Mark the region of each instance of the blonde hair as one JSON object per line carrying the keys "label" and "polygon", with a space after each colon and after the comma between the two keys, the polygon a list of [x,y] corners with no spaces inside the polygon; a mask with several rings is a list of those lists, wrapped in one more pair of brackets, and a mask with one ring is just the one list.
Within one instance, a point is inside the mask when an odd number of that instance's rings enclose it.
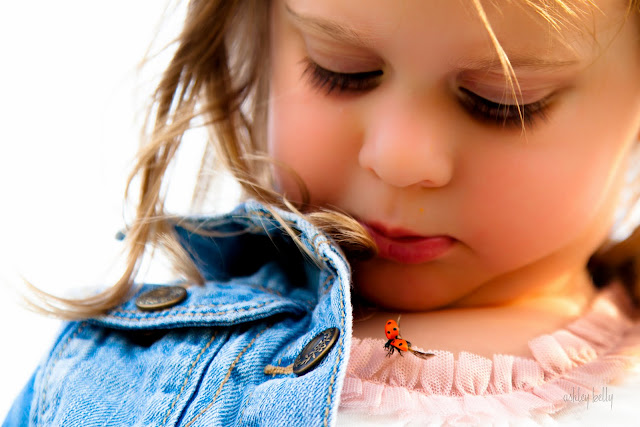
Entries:
{"label": "blonde hair", "polygon": [[[135,181],[139,187],[135,218],[128,228],[125,242],[127,247],[125,271],[116,283],[98,294],[82,299],[60,298],[31,287],[37,298],[32,302],[40,310],[70,319],[83,318],[100,314],[117,305],[130,296],[143,259],[151,249],[161,249],[170,257],[177,273],[191,283],[200,284],[204,282],[201,274],[177,241],[173,231],[174,221],[164,210],[167,171],[182,143],[185,132],[193,126],[196,120],[211,131],[212,136],[203,155],[201,169],[194,193],[194,204],[198,204],[211,190],[210,174],[206,173],[213,165],[227,169],[241,185],[245,197],[253,197],[270,205],[298,212],[333,238],[350,258],[371,255],[376,247],[362,227],[347,215],[336,211],[314,209],[307,205],[308,197],[295,207],[271,188],[270,162],[265,145],[266,102],[268,91],[268,73],[264,72],[268,59],[268,26],[270,2],[265,0],[190,0],[182,30],[176,41],[177,48],[157,87],[145,127],[149,135],[139,152],[136,163],[128,181],[125,198],[129,200]],[[543,18],[555,32],[574,27],[595,7],[591,0],[518,0],[524,7]],[[640,252],[640,232],[635,232],[627,240],[603,253],[594,255],[590,263],[598,278],[623,273],[630,283],[636,284],[637,259]],[[481,0],[472,0],[473,8],[483,23],[495,47],[507,81],[514,93],[518,93],[517,79],[508,58],[494,33]],[[282,220],[283,228],[295,239],[295,235]],[[630,0],[629,7],[636,6],[637,0]],[[301,182],[301,194],[307,195]]]}

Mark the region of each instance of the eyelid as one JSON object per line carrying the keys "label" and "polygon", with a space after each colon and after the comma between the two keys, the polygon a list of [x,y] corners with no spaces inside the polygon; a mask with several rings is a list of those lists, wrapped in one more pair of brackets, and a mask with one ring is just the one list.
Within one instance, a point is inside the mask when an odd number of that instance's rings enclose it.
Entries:
{"label": "eyelid", "polygon": [[317,64],[328,70],[335,70],[342,73],[353,73],[369,71],[380,69],[384,66],[384,62],[376,55],[369,51],[365,51],[348,47],[334,43],[330,43],[304,37],[305,48],[308,56],[311,59]]}
{"label": "eyelid", "polygon": [[352,71],[341,71],[334,70],[319,64],[318,62],[309,57],[305,57],[301,62],[305,64],[307,69],[312,68],[323,72],[332,74],[338,76],[349,76],[357,78],[372,77],[381,76],[383,73],[383,71],[379,69]]}
{"label": "eyelid", "polygon": [[456,83],[457,87],[463,88],[479,96],[497,104],[510,105],[518,104],[523,105],[534,103],[548,97],[551,94],[557,90],[558,86],[549,83],[530,85],[526,82],[519,81],[519,86],[511,88],[504,79],[495,83],[491,82],[486,82],[479,79],[459,79]]}

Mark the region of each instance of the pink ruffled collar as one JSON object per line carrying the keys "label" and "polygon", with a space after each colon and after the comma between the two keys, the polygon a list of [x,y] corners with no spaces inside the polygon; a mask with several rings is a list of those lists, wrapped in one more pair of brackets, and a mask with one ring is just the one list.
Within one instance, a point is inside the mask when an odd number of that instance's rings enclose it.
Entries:
{"label": "pink ruffled collar", "polygon": [[632,306],[625,289],[619,284],[613,283],[600,292],[585,315],[556,332],[538,337],[528,342],[534,359],[498,354],[491,359],[470,353],[461,352],[456,361],[452,352],[425,349],[437,355],[425,361],[415,357],[385,357],[382,339],[353,339],[347,374],[341,396],[341,411],[365,413],[371,416],[393,415],[398,418],[428,420],[441,424],[523,417],[557,413],[574,403],[576,393],[595,392],[635,364],[640,363],[640,323],[631,320]]}

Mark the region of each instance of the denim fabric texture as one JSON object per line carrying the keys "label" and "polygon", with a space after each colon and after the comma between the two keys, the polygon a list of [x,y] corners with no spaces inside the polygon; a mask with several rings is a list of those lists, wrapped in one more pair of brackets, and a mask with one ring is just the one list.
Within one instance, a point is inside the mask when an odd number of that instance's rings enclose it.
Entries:
{"label": "denim fabric texture", "polygon": [[[230,213],[215,217],[186,218],[175,226],[179,237],[206,279],[205,286],[186,285],[188,297],[178,305],[158,311],[140,311],[135,304],[135,297],[101,317],[67,324],[51,350],[13,405],[3,426],[214,426],[223,425],[318,426],[335,424],[340,393],[348,361],[351,336],[350,273],[348,263],[338,248],[306,221],[290,213],[278,211],[299,234],[301,242],[322,261],[318,264],[304,256],[263,205],[250,200]],[[266,365],[289,367],[306,344],[320,332],[332,326],[340,330],[338,341],[314,369],[300,376],[292,374],[264,374]],[[206,237],[186,230],[195,226],[206,233]],[[143,285],[136,295],[147,291],[157,285]]]}

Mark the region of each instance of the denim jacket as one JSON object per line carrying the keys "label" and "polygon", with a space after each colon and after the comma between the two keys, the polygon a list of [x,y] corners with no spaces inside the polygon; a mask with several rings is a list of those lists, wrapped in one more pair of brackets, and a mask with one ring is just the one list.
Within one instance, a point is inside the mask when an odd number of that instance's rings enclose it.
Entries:
{"label": "denim jacket", "polygon": [[[231,213],[215,217],[185,219],[191,226],[175,225],[178,236],[205,278],[206,285],[186,285],[187,297],[182,302],[167,308],[144,312],[136,304],[137,297],[158,286],[144,285],[133,298],[98,318],[66,324],[52,349],[15,402],[3,426],[208,426],[219,425],[318,426],[335,424],[341,389],[347,366],[351,337],[350,273],[348,264],[338,248],[306,221],[290,213],[279,212],[291,225],[304,246],[318,257],[315,262],[303,254],[265,208],[257,202],[249,201]],[[317,364],[304,373],[294,374],[290,367],[297,360],[316,358]],[[326,330],[330,330],[334,343],[318,340]],[[207,235],[192,233],[194,225]]]}

